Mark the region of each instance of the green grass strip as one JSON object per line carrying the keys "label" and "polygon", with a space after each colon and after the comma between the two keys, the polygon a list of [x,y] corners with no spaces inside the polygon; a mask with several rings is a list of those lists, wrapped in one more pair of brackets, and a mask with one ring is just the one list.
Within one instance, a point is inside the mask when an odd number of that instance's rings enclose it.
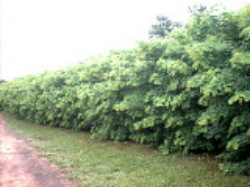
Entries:
{"label": "green grass strip", "polygon": [[4,114],[5,119],[9,125],[10,129],[18,136],[27,139],[33,139],[39,141],[31,141],[30,145],[40,150],[41,156],[46,157],[52,162],[58,165],[63,169],[67,170],[67,178],[79,181],[82,186],[101,187],[143,187],[147,186],[158,187],[246,187],[250,186],[250,178],[243,176],[225,176],[222,172],[217,169],[218,161],[208,156],[183,156],[174,154],[169,156],[164,156],[157,150],[148,146],[128,142],[118,143],[119,142],[104,141],[91,139],[90,134],[82,132],[76,132],[69,130],[34,124],[24,121],[19,120],[5,113]]}

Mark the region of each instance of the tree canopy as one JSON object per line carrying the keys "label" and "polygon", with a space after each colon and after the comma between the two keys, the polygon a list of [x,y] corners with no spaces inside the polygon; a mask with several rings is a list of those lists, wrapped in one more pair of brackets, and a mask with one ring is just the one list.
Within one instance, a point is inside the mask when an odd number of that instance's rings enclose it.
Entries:
{"label": "tree canopy", "polygon": [[182,26],[182,24],[178,22],[171,21],[167,16],[161,15],[157,15],[156,20],[157,18],[158,23],[151,26],[151,28],[149,32],[150,38],[155,37],[159,38],[163,38],[170,34],[170,32],[172,32],[174,28],[177,28]]}

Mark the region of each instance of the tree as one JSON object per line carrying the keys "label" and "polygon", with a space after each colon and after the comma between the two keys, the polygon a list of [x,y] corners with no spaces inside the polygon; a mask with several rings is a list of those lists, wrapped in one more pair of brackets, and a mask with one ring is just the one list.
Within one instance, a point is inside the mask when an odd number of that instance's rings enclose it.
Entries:
{"label": "tree", "polygon": [[6,82],[4,79],[0,79],[0,84]]}
{"label": "tree", "polygon": [[169,34],[174,28],[180,27],[183,25],[179,22],[177,22],[171,21],[167,16],[161,15],[157,15],[159,16],[156,16],[158,23],[151,26],[151,28],[149,32],[150,38],[155,37],[159,38],[163,38]]}
{"label": "tree", "polygon": [[191,14],[200,15],[207,10],[207,7],[203,5],[193,5],[195,6],[190,6],[189,5],[188,10]]}

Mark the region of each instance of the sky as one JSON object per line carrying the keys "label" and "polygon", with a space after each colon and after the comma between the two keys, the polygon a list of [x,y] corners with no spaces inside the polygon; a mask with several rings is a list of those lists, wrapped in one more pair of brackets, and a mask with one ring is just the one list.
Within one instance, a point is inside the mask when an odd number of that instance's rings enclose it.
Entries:
{"label": "sky", "polygon": [[148,32],[152,24],[156,23],[156,15],[162,14],[168,16],[171,20],[185,22],[188,17],[188,7],[197,4],[202,4],[208,6],[218,3],[227,7],[231,10],[240,8],[244,4],[250,3],[250,0],[178,0],[171,1],[163,0],[0,0],[0,42],[1,46],[0,55],[0,79],[11,80],[15,78],[31,74],[37,74],[47,70],[54,70],[82,62],[89,57],[101,54],[105,54],[112,49],[128,49],[134,46],[136,41],[147,40],[148,36]]}

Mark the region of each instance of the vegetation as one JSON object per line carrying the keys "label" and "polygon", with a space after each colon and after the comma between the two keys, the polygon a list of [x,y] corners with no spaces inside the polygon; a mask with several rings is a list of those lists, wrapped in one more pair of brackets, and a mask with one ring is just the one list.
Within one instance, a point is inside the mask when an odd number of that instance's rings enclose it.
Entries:
{"label": "vegetation", "polygon": [[205,11],[207,10],[207,7],[201,4],[197,5],[199,4],[192,6],[188,7],[189,12],[193,14],[200,15]]}
{"label": "vegetation", "polygon": [[219,186],[226,187],[248,187],[250,183],[250,178],[245,176],[224,176],[217,168],[218,161],[207,155],[201,155],[183,156],[178,154],[174,154],[167,156],[161,154],[158,150],[148,146],[135,144],[130,142],[122,142],[122,143],[107,141],[102,141],[90,138],[90,133],[78,132],[33,124],[14,118],[4,113],[5,118],[9,124],[9,129],[20,137],[26,138],[28,142],[40,152],[40,156],[48,158],[52,162],[56,163],[65,172],[67,177],[80,183],[80,186],[103,187],[103,186],[116,187],[120,186],[127,187],[143,187],[148,186],[161,187],[165,186],[178,187],[192,187],[196,186],[213,187]]}
{"label": "vegetation", "polygon": [[5,80],[1,79],[0,80],[0,84],[6,82]]}
{"label": "vegetation", "polygon": [[[175,29],[183,26],[183,24],[179,22],[176,22],[171,20],[166,16],[162,15],[158,15],[156,16],[157,22],[157,24],[153,24],[150,29],[149,34],[150,38],[163,38],[167,36]],[[205,10],[206,12],[207,7],[203,5],[193,5],[195,6],[188,7],[189,12],[193,15],[197,16],[201,15]]]}
{"label": "vegetation", "polygon": [[250,75],[250,51],[250,6],[248,5],[237,12],[219,12],[215,9],[207,10],[198,15],[194,14],[192,19],[186,26],[176,29],[163,39],[153,39],[146,42],[140,42],[137,48],[123,51],[111,51],[109,55],[98,58],[94,58],[83,64],[53,72],[46,72],[39,76],[30,76],[14,80],[0,85],[0,100],[1,106],[5,111],[32,122],[79,130],[90,130],[93,137],[103,139],[111,139],[117,141],[132,140],[136,142],[149,144],[159,147],[164,154],[176,152],[181,152],[185,154],[206,152],[214,154],[224,161],[219,168],[228,173],[233,173],[250,175]]}
{"label": "vegetation", "polygon": [[155,18],[157,18],[158,24],[155,24],[150,27],[152,27],[149,32],[150,38],[155,37],[159,38],[163,38],[170,34],[175,28],[178,28],[182,26],[182,24],[178,22],[174,22],[170,20],[167,16],[161,15],[159,15]]}

